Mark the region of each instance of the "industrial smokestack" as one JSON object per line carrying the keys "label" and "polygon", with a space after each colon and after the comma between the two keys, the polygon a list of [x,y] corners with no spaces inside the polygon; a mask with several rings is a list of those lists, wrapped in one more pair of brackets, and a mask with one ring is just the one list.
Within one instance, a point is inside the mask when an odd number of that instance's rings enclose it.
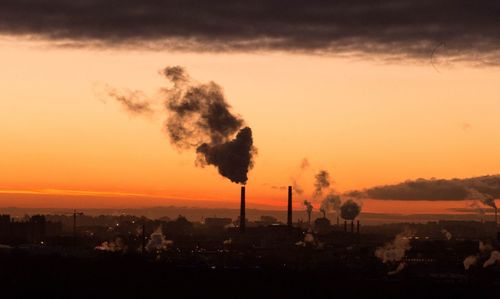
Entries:
{"label": "industrial smokestack", "polygon": [[357,220],[357,234],[361,233],[360,232],[360,222],[361,221]]}
{"label": "industrial smokestack", "polygon": [[354,222],[355,221],[351,220],[351,233],[354,233]]}
{"label": "industrial smokestack", "polygon": [[243,233],[245,232],[245,221],[246,217],[245,212],[245,186],[242,186],[241,189],[241,198],[240,217],[240,232]]}
{"label": "industrial smokestack", "polygon": [[288,186],[288,202],[287,219],[287,224],[290,229],[292,226],[292,186]]}

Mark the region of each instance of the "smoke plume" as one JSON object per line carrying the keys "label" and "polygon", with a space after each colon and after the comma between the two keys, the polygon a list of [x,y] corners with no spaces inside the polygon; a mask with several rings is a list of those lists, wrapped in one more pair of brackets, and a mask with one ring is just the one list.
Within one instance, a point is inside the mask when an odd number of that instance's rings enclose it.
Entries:
{"label": "smoke plume", "polygon": [[321,203],[320,210],[324,215],[325,218],[328,213],[337,212],[340,210],[341,202],[340,196],[337,195],[333,193],[330,193],[325,197]]}
{"label": "smoke plume", "polygon": [[346,220],[353,220],[358,216],[361,211],[361,206],[353,200],[349,199],[343,203],[340,208],[341,213],[341,217]]}
{"label": "smoke plume", "polygon": [[303,158],[299,166],[299,170],[297,175],[291,178],[291,180],[294,192],[298,194],[299,195],[303,195],[304,191],[304,190],[300,184],[299,185],[299,181],[304,171],[308,169],[306,168],[309,168],[309,162],[307,158]]}
{"label": "smoke plume", "polygon": [[[240,116],[233,113],[230,106],[227,102],[221,87],[213,82],[201,84],[193,81],[181,66],[171,66],[162,70],[161,74],[171,82],[173,86],[161,89],[164,98],[164,106],[168,113],[165,126],[171,142],[175,147],[181,150],[188,149],[194,149],[197,154],[196,165],[203,167],[207,165],[212,165],[216,167],[221,175],[236,183],[246,184],[248,171],[253,167],[253,159],[256,149],[253,145],[253,138],[251,129],[245,125],[244,121]],[[153,105],[139,92],[130,92],[126,94],[121,94],[111,88],[107,94],[122,104],[131,112],[137,114],[153,113]]]}
{"label": "smoke plume", "polygon": [[467,190],[468,194],[466,199],[474,200],[478,200],[479,201],[483,204],[485,205],[497,209],[494,199],[492,195],[482,193],[477,190],[472,188],[468,188]]}
{"label": "smoke plume", "polygon": [[397,235],[393,241],[386,244],[382,247],[377,248],[375,252],[375,256],[380,259],[384,263],[399,263],[395,271],[391,271],[387,274],[392,275],[398,273],[405,268],[405,264],[401,261],[404,259],[406,252],[411,249],[410,243],[410,239],[415,233],[409,230],[406,230],[401,233]]}
{"label": "smoke plume", "polygon": [[329,188],[330,184],[330,176],[328,172],[329,171],[321,170],[315,176],[315,181],[314,186],[315,188],[314,192],[313,197],[316,198],[322,195],[323,189]]}

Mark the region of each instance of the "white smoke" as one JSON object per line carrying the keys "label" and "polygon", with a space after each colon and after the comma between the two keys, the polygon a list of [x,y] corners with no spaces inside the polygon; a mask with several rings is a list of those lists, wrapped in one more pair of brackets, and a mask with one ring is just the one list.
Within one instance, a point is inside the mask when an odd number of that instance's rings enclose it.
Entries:
{"label": "white smoke", "polygon": [[403,270],[405,266],[403,260],[405,256],[407,250],[411,249],[410,243],[410,239],[415,233],[409,230],[406,230],[401,233],[397,235],[394,240],[386,244],[382,247],[377,248],[375,252],[375,256],[380,259],[384,263],[392,263],[399,262],[398,267],[393,271],[388,272],[389,276],[398,273]]}
{"label": "white smoke", "polygon": [[151,235],[149,240],[146,246],[146,250],[151,252],[167,250],[173,243],[173,241],[169,240],[166,239],[162,232],[162,229],[160,225]]}
{"label": "white smoke", "polygon": [[488,267],[492,265],[493,265],[498,262],[500,263],[500,252],[496,250],[495,250],[491,252],[490,257],[489,259],[484,262],[483,267],[484,268]]}
{"label": "white smoke", "polygon": [[113,252],[121,252],[125,250],[126,248],[125,243],[124,245],[123,239],[118,237],[113,241],[108,242],[108,241],[103,242],[102,244],[95,247],[94,248],[95,250]]}
{"label": "white smoke", "polygon": [[233,244],[232,243],[232,239],[230,238],[228,239],[223,241],[223,245],[226,246]]}
{"label": "white smoke", "polygon": [[477,263],[478,257],[473,255],[470,255],[465,258],[463,262],[464,268],[465,270],[469,270],[469,268]]}

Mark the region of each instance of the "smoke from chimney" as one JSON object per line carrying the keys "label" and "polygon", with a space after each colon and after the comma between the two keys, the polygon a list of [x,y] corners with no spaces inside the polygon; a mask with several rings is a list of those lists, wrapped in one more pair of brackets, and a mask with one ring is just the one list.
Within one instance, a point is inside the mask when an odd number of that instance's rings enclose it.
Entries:
{"label": "smoke from chimney", "polygon": [[[247,172],[253,167],[253,158],[256,152],[253,142],[252,132],[241,117],[231,112],[231,108],[226,100],[221,87],[213,82],[201,84],[193,81],[182,67],[178,66],[166,67],[161,73],[174,85],[169,88],[162,88],[161,93],[164,97],[164,107],[167,111],[166,130],[173,145],[179,149],[195,149],[197,154],[196,165],[201,166],[212,165],[216,167],[221,175],[236,183],[245,184],[248,179]],[[142,93],[134,92],[123,95],[112,89],[108,89],[108,95],[114,98],[130,111],[136,114],[145,114],[154,112],[151,102],[146,99],[141,99]]]}
{"label": "smoke from chimney", "polygon": [[325,197],[321,203],[320,210],[323,214],[326,219],[327,214],[329,213],[336,212],[338,213],[340,209],[341,201],[340,196],[337,195],[332,192]]}

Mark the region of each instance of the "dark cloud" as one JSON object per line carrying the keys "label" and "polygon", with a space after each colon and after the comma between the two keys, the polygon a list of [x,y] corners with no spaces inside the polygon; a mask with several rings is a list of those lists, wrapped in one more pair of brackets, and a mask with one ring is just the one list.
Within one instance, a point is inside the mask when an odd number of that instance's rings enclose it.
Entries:
{"label": "dark cloud", "polygon": [[432,201],[447,200],[478,200],[489,206],[493,206],[494,202],[491,198],[500,198],[500,175],[492,175],[490,176],[485,176],[462,179],[419,179],[412,181],[407,181],[399,184],[391,185],[379,186],[360,191],[360,190],[348,192],[347,195],[351,196],[385,200],[428,200]]}
{"label": "dark cloud", "polygon": [[475,61],[485,64],[498,64],[500,55],[500,2],[488,0],[355,0],[329,1],[325,0],[297,1],[260,0],[256,1],[230,0],[196,1],[192,0],[139,1],[124,0],[6,0],[0,2],[0,34],[21,35],[70,43],[108,46],[131,46],[178,49],[201,51],[233,51],[278,50],[313,53],[345,53],[384,54],[394,57],[438,60],[442,57]]}

